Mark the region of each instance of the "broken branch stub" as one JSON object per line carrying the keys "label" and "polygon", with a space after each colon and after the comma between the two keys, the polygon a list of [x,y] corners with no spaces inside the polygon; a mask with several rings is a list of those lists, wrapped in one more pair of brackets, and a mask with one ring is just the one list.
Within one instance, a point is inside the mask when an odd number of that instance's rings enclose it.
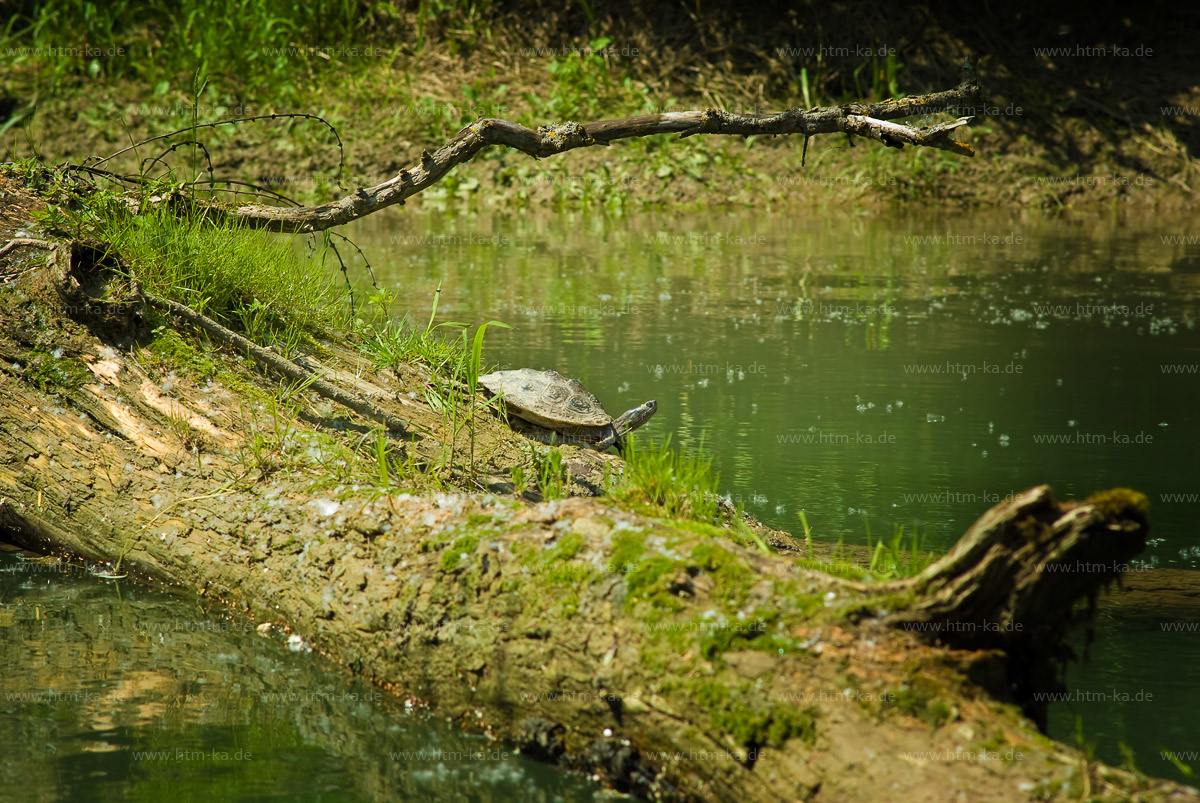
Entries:
{"label": "broken branch stub", "polygon": [[887,592],[912,592],[916,601],[883,619],[887,625],[926,635],[954,649],[1001,650],[1007,654],[1007,690],[992,689],[1004,696],[1010,695],[1040,727],[1045,727],[1048,704],[1040,692],[1059,690],[1062,666],[1074,656],[1065,639],[1076,626],[1090,623],[1098,594],[1122,574],[1131,558],[1145,549],[1148,530],[1146,497],[1129,489],[1116,489],[1094,495],[1081,503],[1055,503],[1049,487],[1043,484],[993,507],[971,527],[954,548],[915,578],[887,585]]}

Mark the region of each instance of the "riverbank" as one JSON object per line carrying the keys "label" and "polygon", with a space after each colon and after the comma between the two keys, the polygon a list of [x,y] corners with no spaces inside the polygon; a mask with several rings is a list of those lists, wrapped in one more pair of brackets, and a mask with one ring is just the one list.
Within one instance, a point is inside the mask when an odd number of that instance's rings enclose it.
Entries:
{"label": "riverbank", "polygon": [[[829,205],[864,207],[912,204],[1187,208],[1194,204],[1197,91],[1185,36],[1196,10],[1119,9],[1124,25],[1107,30],[1103,14],[1036,27],[998,20],[978,21],[969,9],[915,9],[911,15],[880,15],[875,8],[853,3],[821,11],[819,24],[798,9],[759,22],[733,10],[707,9],[699,16],[669,7],[591,19],[579,9],[541,8],[535,14],[500,4],[469,4],[422,22],[411,12],[295,31],[284,45],[248,28],[227,33],[249,43],[236,62],[243,74],[209,64],[200,93],[178,42],[168,41],[135,64],[132,44],[124,56],[82,59],[16,56],[0,81],[0,106],[14,119],[6,146],[9,158],[40,152],[49,163],[107,154],[152,135],[228,118],[291,112],[319,115],[337,129],[344,152],[326,127],[311,120],[275,120],[201,131],[207,159],[183,149],[165,157],[185,176],[237,179],[309,202],[327,201],[350,189],[384,182],[478,116],[512,119],[530,125],[709,107],[762,112],[948,89],[956,83],[963,56],[976,51],[985,99],[961,137],[978,153],[973,160],[935,151],[817,137],[803,160],[799,138],[742,141],[697,137],[682,142],[630,141],[540,162],[493,148],[413,202],[484,207],[550,204],[754,206]],[[107,163],[105,168],[135,173],[167,146]],[[106,34],[116,42],[142,42],[147,29],[132,21]]]}

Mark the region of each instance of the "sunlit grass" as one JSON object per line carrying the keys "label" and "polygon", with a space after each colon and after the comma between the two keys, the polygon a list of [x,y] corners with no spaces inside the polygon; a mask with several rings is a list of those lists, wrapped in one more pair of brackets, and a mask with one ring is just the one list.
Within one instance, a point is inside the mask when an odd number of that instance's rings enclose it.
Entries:
{"label": "sunlit grass", "polygon": [[346,290],[320,260],[305,258],[286,238],[234,225],[217,225],[202,218],[181,218],[161,209],[141,215],[113,214],[102,216],[94,235],[111,245],[129,267],[143,290],[173,299],[245,333],[251,339],[264,345],[280,345],[285,353],[307,336],[347,325]]}
{"label": "sunlit grass", "polygon": [[74,76],[89,78],[127,78],[142,81],[149,88],[185,81],[199,67],[244,85],[279,77],[270,91],[278,95],[285,86],[295,93],[310,75],[332,64],[370,63],[368,59],[319,49],[352,44],[363,46],[368,23],[378,20],[355,0],[306,0],[285,4],[262,0],[110,0],[101,3],[84,0],[41,0],[17,9],[0,34],[0,54],[11,68],[31,68],[41,72],[41,83],[50,89]]}
{"label": "sunlit grass", "polygon": [[925,548],[923,535],[915,528],[909,533],[903,524],[895,524],[890,538],[886,540],[881,538],[872,545],[872,539],[868,522],[867,533],[867,545],[870,556],[868,571],[880,579],[894,579],[911,577],[920,573],[940,556]]}
{"label": "sunlit grass", "polygon": [[644,507],[651,507],[672,518],[686,518],[712,523],[717,517],[717,478],[712,472],[712,458],[698,453],[671,449],[669,436],[664,442],[642,442],[634,437],[627,437],[624,456],[626,461],[623,472],[610,489],[611,495],[618,500]]}
{"label": "sunlit grass", "polygon": [[404,364],[418,363],[430,367],[434,372],[447,375],[464,374],[471,354],[460,338],[450,336],[440,331],[424,329],[406,318],[384,320],[363,330],[363,347],[378,369],[395,369]]}

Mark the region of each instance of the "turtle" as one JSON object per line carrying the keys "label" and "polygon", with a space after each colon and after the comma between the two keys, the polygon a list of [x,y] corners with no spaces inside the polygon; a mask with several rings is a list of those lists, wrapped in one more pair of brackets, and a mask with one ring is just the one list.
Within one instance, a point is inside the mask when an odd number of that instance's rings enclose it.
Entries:
{"label": "turtle", "polygon": [[626,434],[646,423],[657,410],[656,400],[648,401],[627,411],[614,420],[605,410],[597,398],[578,381],[564,376],[555,371],[525,368],[491,373],[479,377],[478,383],[493,395],[503,397],[511,423],[535,439],[548,443],[571,443],[604,451],[613,445],[624,454]]}

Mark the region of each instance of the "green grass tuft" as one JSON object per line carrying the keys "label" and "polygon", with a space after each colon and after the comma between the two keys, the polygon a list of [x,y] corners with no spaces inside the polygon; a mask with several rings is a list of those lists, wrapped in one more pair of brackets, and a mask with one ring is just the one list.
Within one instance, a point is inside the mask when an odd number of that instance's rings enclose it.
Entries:
{"label": "green grass tuft", "polygon": [[628,439],[625,453],[626,465],[622,476],[609,491],[615,499],[640,507],[652,507],[657,514],[672,518],[685,518],[711,523],[717,519],[717,480],[711,471],[712,458],[670,449],[670,437],[663,442],[638,443],[633,437]]}
{"label": "green grass tuft", "polygon": [[867,539],[867,546],[870,553],[870,560],[867,571],[878,579],[886,580],[913,577],[925,570],[939,555],[924,548],[923,536],[915,529],[910,533],[906,533],[904,524],[895,524],[891,539],[886,541],[881,538],[873,545],[868,524]]}
{"label": "green grass tuft", "polygon": [[[196,68],[204,66],[227,77],[231,85],[252,86],[259,82],[271,87],[271,94],[299,101],[302,87],[327,65],[368,65],[375,59],[365,58],[364,31],[375,15],[363,13],[358,0],[313,0],[284,4],[261,0],[110,0],[101,3],[84,0],[45,0],[17,9],[0,35],[0,52],[9,68],[35,69],[40,73],[40,82],[50,89],[74,79],[127,78],[140,81],[162,95],[173,85],[185,84]],[[349,52],[319,50],[344,45],[358,48]]]}
{"label": "green grass tuft", "polygon": [[286,355],[297,344],[326,329],[343,327],[347,322],[344,290],[325,267],[301,256],[289,240],[268,233],[235,226],[219,226],[203,219],[179,219],[165,210],[134,217],[123,214],[105,215],[95,234],[111,245],[131,267],[141,287],[155,294],[171,298],[244,333],[259,344],[276,346]]}

